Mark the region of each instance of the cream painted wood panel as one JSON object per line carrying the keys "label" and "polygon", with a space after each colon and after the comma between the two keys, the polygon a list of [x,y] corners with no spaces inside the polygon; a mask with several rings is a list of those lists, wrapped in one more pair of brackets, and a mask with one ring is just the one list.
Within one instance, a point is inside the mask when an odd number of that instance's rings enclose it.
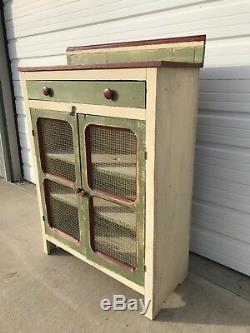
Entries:
{"label": "cream painted wood panel", "polygon": [[193,207],[193,216],[192,249],[196,252],[242,272],[250,275],[250,215],[249,205],[250,187],[249,183],[250,155],[250,37],[248,32],[250,27],[250,0],[223,0],[219,1],[179,0],[138,1],[94,0],[90,1],[56,0],[18,1],[4,1],[4,9],[12,68],[18,116],[18,122],[25,178],[34,181],[26,117],[17,66],[65,64],[65,47],[76,45],[189,35],[207,33],[205,68],[201,71],[200,94],[197,140],[195,180]]}
{"label": "cream painted wood panel", "polygon": [[[155,105],[155,115],[153,109],[154,105],[146,116],[148,139],[147,143],[148,157],[147,166],[146,231],[146,253],[145,263],[146,267],[145,282],[145,299],[153,299],[147,314],[149,318],[154,318],[162,306],[163,302],[178,285],[184,281],[188,271],[188,258],[192,196],[193,169],[195,137],[196,130],[198,90],[197,92],[199,70],[191,68],[184,69],[162,68],[157,71],[157,84],[152,87],[149,93],[152,98],[151,102]],[[156,99],[153,98],[156,90]]]}

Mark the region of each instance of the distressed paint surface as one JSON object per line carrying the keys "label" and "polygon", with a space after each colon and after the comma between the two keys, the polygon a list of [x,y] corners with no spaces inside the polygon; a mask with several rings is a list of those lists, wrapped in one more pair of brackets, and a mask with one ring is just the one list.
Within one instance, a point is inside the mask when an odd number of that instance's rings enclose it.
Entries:
{"label": "distressed paint surface", "polygon": [[[117,273],[142,286],[144,282],[144,234],[145,212],[145,121],[141,121],[126,119],[120,119],[108,117],[78,115],[72,116],[68,113],[49,110],[43,110],[31,109],[32,124],[35,136],[34,136],[39,178],[39,184],[41,192],[41,199],[43,207],[45,219],[45,230],[46,234],[52,236],[60,242],[70,247],[90,259],[112,271]],[[137,228],[137,267],[135,271],[130,271],[115,263],[107,259],[96,254],[92,249],[90,245],[90,238],[89,201],[89,197],[82,197],[73,193],[69,196],[63,195],[59,193],[53,193],[52,197],[61,202],[66,203],[78,208],[78,212],[80,227],[80,242],[78,243],[57,230],[50,227],[48,221],[48,215],[45,196],[44,183],[47,178],[57,182],[55,178],[49,176],[43,172],[42,168],[38,138],[37,121],[40,118],[60,119],[67,121],[72,126],[75,152],[76,182],[68,185],[73,190],[76,188],[81,187],[88,192],[90,196],[94,196],[130,207],[136,212]],[[138,151],[137,160],[137,186],[138,192],[136,201],[129,203],[114,199],[106,195],[98,194],[90,189],[88,185],[85,137],[85,128],[90,124],[96,124],[116,127],[127,128],[134,132],[137,137],[137,147]],[[72,158],[67,157],[66,160],[72,162]],[[81,158],[81,170],[80,167],[80,162],[79,158]],[[78,121],[79,123],[79,132],[78,129]],[[62,160],[60,156],[58,160]]]}
{"label": "distressed paint surface", "polygon": [[185,62],[190,63],[198,63],[198,64],[203,62],[204,48],[203,46],[171,47],[166,46],[165,49],[164,47],[151,49],[146,48],[137,50],[132,47],[131,46],[131,50],[121,51],[122,50],[109,52],[109,50],[102,51],[98,52],[89,52],[91,51],[86,52],[82,51],[82,52],[69,53],[67,56],[68,64],[72,65],[87,64],[115,63],[130,62],[141,62],[161,60],[164,61]]}
{"label": "distressed paint surface", "polygon": [[[130,207],[136,212],[137,228],[137,255],[137,267],[135,271],[130,271],[113,262],[107,258],[99,255],[92,250],[90,243],[90,223],[89,214],[84,213],[85,223],[84,233],[86,248],[86,257],[91,260],[117,273],[138,284],[143,285],[144,283],[144,235],[145,213],[145,133],[145,121],[140,121],[128,119],[107,118],[107,117],[83,115],[78,115],[79,121],[79,133],[81,157],[81,169],[83,189],[90,195],[83,198],[84,212],[89,212],[90,208],[89,203],[89,197],[94,196]],[[129,129],[137,135],[137,147],[138,151],[137,160],[137,188],[138,192],[136,201],[129,203],[114,198],[106,194],[100,194],[90,188],[88,183],[87,164],[86,157],[85,128],[91,124],[107,126]]]}
{"label": "distressed paint surface", "polygon": [[[45,219],[45,230],[46,234],[52,236],[59,241],[66,245],[71,247],[76,251],[84,254],[84,250],[82,234],[83,224],[82,203],[81,199],[79,195],[73,194],[68,198],[62,195],[57,194],[52,196],[61,202],[67,203],[73,206],[78,208],[78,213],[80,233],[80,241],[79,243],[61,232],[49,226],[48,218],[48,213],[47,209],[45,196],[44,183],[46,179],[53,179],[53,182],[64,185],[69,187],[73,190],[76,188],[81,188],[80,166],[79,147],[78,132],[77,117],[76,115],[72,116],[68,113],[49,110],[45,110],[31,109],[31,113],[32,125],[34,132],[34,140],[38,171],[39,183],[41,194],[41,199],[43,208],[43,212]],[[39,118],[55,119],[67,121],[71,125],[73,134],[73,139],[75,158],[75,165],[76,181],[73,183],[68,185],[64,183],[56,181],[55,177],[50,177],[43,172],[40,154],[39,139],[39,135],[37,127],[37,122]]]}
{"label": "distressed paint surface", "polygon": [[[126,107],[145,108],[145,90],[146,83],[143,81],[126,81],[122,82],[112,81],[27,81],[27,87],[29,99],[63,102],[72,102],[88,104]],[[106,99],[103,94],[105,88],[110,88],[114,93],[114,99],[110,100]],[[44,86],[47,86],[53,90],[53,94],[51,96],[45,96],[42,91]]]}

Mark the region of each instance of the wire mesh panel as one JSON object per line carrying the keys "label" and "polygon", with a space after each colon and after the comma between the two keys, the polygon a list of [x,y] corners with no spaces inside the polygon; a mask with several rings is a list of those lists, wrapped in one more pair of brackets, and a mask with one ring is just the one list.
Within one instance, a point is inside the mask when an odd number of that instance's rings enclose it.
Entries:
{"label": "wire mesh panel", "polygon": [[44,186],[46,201],[49,223],[50,227],[55,228],[59,230],[65,234],[79,241],[80,239],[80,230],[77,204],[74,206],[75,195],[72,189],[49,180],[45,180]]}
{"label": "wire mesh panel", "polygon": [[136,217],[136,213],[130,208],[99,198],[93,196],[91,204],[91,209],[90,213],[92,225],[91,231],[92,247],[94,251],[100,252],[105,255],[134,268],[137,268],[137,238]]}
{"label": "wire mesh panel", "polygon": [[42,168],[45,173],[48,173],[65,178],[74,182],[76,178],[75,169],[73,137],[72,129],[69,123],[65,121],[61,120],[45,118],[39,118],[37,122],[39,145],[40,147]]}
{"label": "wire mesh panel", "polygon": [[76,178],[75,173],[75,166],[66,162],[59,160],[54,159],[46,158],[46,165],[47,167],[46,172],[51,174],[65,178],[74,182]]}
{"label": "wire mesh panel", "polygon": [[87,158],[88,158],[88,171],[89,185],[94,189],[106,192],[113,195],[128,199],[132,201],[136,200],[136,180],[137,158],[137,142],[136,135],[131,130],[127,129],[104,126],[92,125],[88,125],[86,132]]}

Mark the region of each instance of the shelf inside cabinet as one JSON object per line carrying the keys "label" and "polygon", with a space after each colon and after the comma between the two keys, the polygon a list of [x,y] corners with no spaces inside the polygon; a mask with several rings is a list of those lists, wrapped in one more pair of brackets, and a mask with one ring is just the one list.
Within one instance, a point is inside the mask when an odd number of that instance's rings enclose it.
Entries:
{"label": "shelf inside cabinet", "polygon": [[75,207],[79,207],[78,206],[77,198],[75,193],[52,193],[54,192],[50,193],[50,194],[52,198],[61,202],[71,205]]}
{"label": "shelf inside cabinet", "polygon": [[[128,248],[126,245],[127,242],[129,237],[122,237],[118,236],[120,237],[112,237],[112,246],[120,251],[120,255],[125,255],[127,254],[134,255],[134,250],[133,248],[129,249]],[[98,245],[99,248],[109,248],[110,246],[109,240],[104,236],[96,236],[95,239],[95,244]],[[135,245],[136,247],[136,240],[134,240]],[[133,241],[130,240],[131,244]]]}
{"label": "shelf inside cabinet", "polygon": [[92,168],[97,171],[101,173],[104,173],[116,176],[116,175],[122,178],[123,177],[128,178],[126,177],[135,178],[136,176],[136,156],[134,155],[120,155],[98,154],[92,154],[91,156]]}
{"label": "shelf inside cabinet", "polygon": [[53,153],[47,153],[47,157],[51,159],[58,160],[68,163],[73,164],[75,164],[75,154],[70,152],[58,152]]}
{"label": "shelf inside cabinet", "polygon": [[[114,203],[113,203],[109,201],[105,200],[105,206],[104,204],[104,200],[96,197],[95,200],[95,214],[100,218],[108,223],[113,223],[125,229],[127,229],[131,231],[136,231],[136,213],[133,211],[128,211],[128,209],[124,208],[124,212],[122,209],[116,210],[118,209],[114,209]],[[118,206],[116,203],[116,207]]]}

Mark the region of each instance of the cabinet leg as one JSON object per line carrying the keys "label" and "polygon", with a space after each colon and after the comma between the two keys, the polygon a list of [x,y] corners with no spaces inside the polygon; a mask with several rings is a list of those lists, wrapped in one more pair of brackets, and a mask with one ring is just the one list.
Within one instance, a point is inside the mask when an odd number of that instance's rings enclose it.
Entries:
{"label": "cabinet leg", "polygon": [[[155,307],[155,303],[154,300],[151,300],[150,304],[149,305],[146,314],[145,312],[145,317],[151,320],[153,320],[157,315],[160,310],[161,309],[157,309],[156,311]],[[146,298],[145,300],[144,298],[144,302],[147,302]]]}
{"label": "cabinet leg", "polygon": [[153,309],[152,304],[150,304],[145,315],[145,317],[151,320],[155,319],[154,318]]}
{"label": "cabinet leg", "polygon": [[56,247],[56,245],[46,240],[44,240],[44,250],[45,254],[49,255]]}

